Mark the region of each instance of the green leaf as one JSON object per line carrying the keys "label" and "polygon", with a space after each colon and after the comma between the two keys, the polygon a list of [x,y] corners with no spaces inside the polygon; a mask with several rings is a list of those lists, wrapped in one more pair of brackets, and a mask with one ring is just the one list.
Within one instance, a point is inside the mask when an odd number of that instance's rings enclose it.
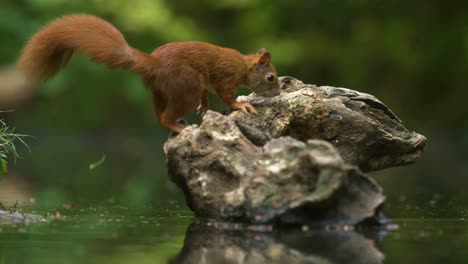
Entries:
{"label": "green leaf", "polygon": [[1,181],[6,174],[7,172],[7,166],[6,155],[4,153],[0,153],[0,179]]}
{"label": "green leaf", "polygon": [[105,161],[106,157],[105,153],[98,161],[89,165],[89,169],[92,170],[93,170],[98,167]]}

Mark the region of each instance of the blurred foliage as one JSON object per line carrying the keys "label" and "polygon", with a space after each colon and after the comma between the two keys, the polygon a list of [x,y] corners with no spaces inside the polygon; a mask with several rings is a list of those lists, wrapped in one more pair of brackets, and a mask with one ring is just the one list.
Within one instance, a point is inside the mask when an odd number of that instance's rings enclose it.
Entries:
{"label": "blurred foliage", "polygon": [[[29,37],[55,18],[70,13],[91,13],[107,19],[122,31],[127,40],[133,47],[148,52],[169,41],[199,40],[237,49],[244,53],[254,53],[263,46],[272,52],[272,60],[280,75],[292,75],[308,83],[345,87],[373,94],[384,102],[404,121],[406,126],[429,137],[429,143],[424,160],[411,169],[396,169],[377,173],[388,193],[390,215],[410,215],[414,217],[426,214],[435,192],[443,197],[436,201],[450,205],[451,198],[444,196],[456,190],[459,201],[468,198],[461,189],[467,183],[468,171],[464,161],[468,155],[468,110],[465,106],[468,60],[468,1],[416,0],[412,1],[394,0],[224,0],[144,0],[122,1],[86,0],[79,1],[61,0],[1,0],[0,5],[0,65],[13,65],[23,45]],[[68,66],[51,81],[40,87],[36,96],[16,110],[11,120],[20,131],[34,135],[38,139],[33,146],[33,153],[27,155],[21,168],[41,186],[38,196],[55,197],[52,201],[67,199],[83,199],[83,189],[88,199],[101,200],[110,199],[115,195],[120,202],[138,205],[150,199],[156,200],[174,196],[181,200],[180,192],[167,179],[162,146],[168,132],[155,121],[147,93],[138,76],[119,70],[112,70],[92,62],[86,57],[74,56]],[[451,206],[445,211],[438,211],[437,216],[457,216],[466,214],[458,206]],[[210,94],[211,107],[219,111],[226,107],[216,95]],[[87,167],[105,153],[107,161],[91,172]],[[193,113],[188,119],[189,123],[201,122]],[[410,200],[415,202],[420,210],[406,206]]]}
{"label": "blurred foliage", "polygon": [[[340,0],[248,1],[180,0],[176,1],[150,0],[118,1],[91,0],[83,1],[54,0],[3,0],[0,4],[0,34],[7,37],[0,43],[0,63],[13,63],[25,41],[49,21],[64,14],[86,12],[101,16],[115,24],[124,34],[131,45],[147,52],[167,42],[187,40],[200,40],[238,49],[245,53],[252,53],[265,46],[273,53],[273,61],[281,75],[291,75],[310,83],[348,87],[374,94],[385,102],[411,126],[436,133],[448,130],[464,138],[468,129],[465,121],[468,111],[463,106],[466,90],[467,75],[462,73],[468,68],[468,5],[459,0],[451,4],[435,0],[429,1]],[[40,95],[47,98],[36,102],[28,123],[35,126],[58,127],[75,129],[79,127],[153,127],[154,120],[147,96],[137,76],[121,71],[113,71],[77,56],[64,71],[40,90]],[[223,104],[216,99],[215,107],[222,108]]]}
{"label": "blurred foliage", "polygon": [[7,167],[8,163],[7,159],[10,154],[16,160],[19,156],[16,149],[15,142],[16,141],[23,143],[26,147],[26,143],[23,140],[24,135],[16,134],[13,129],[8,127],[4,121],[0,119],[0,181],[4,177],[7,172]]}

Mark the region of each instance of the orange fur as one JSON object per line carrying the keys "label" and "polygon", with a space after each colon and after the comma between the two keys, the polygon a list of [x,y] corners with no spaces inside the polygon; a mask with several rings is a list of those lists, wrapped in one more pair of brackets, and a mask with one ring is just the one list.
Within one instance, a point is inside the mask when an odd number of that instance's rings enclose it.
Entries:
{"label": "orange fur", "polygon": [[244,55],[235,50],[221,47],[211,44],[197,41],[168,43],[147,54],[129,46],[121,33],[110,23],[100,18],[91,15],[79,14],[62,17],[54,21],[33,36],[25,46],[18,62],[18,66],[31,78],[40,82],[46,81],[54,76],[67,63],[71,56],[75,52],[87,55],[95,61],[113,68],[118,67],[123,67],[142,76],[151,93],[155,112],[162,125],[178,133],[184,128],[180,125],[176,124],[176,120],[186,115],[196,107],[197,103],[201,102],[199,109],[204,111],[208,109],[207,90],[212,89],[230,106],[236,109],[240,109],[246,112],[255,113],[254,108],[249,103],[236,102],[235,93],[239,85],[246,85],[259,94],[274,95],[279,94],[279,84],[276,77],[276,71],[270,62],[271,54],[263,48],[256,54]]}

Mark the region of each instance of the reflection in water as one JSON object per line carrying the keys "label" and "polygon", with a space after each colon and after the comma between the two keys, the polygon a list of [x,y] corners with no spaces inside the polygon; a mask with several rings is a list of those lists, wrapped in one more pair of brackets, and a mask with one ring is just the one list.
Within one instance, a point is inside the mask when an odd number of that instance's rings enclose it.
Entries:
{"label": "reflection in water", "polygon": [[187,230],[184,245],[181,251],[170,263],[297,263],[383,263],[385,257],[379,246],[381,238],[386,234],[373,229],[367,232],[314,230],[304,231],[295,229],[277,230],[262,233],[246,231],[223,230],[200,223],[192,223]]}

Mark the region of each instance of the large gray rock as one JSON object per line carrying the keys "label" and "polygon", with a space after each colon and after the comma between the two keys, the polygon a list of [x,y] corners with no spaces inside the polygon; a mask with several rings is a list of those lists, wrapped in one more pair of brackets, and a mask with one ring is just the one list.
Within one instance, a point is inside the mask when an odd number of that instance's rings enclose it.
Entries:
{"label": "large gray rock", "polygon": [[325,224],[331,222],[355,224],[374,215],[384,199],[381,188],[370,178],[361,173],[357,167],[346,164],[332,145],[324,140],[311,140],[306,143],[287,137],[271,140],[263,147],[255,146],[239,129],[231,118],[209,111],[204,117],[200,127],[192,126],[185,129],[176,137],[170,138],[164,146],[171,179],[185,192],[187,203],[198,217],[228,221],[236,221],[254,223],[272,223],[291,224],[306,223]]}
{"label": "large gray rock", "polygon": [[309,139],[322,139],[332,143],[346,162],[357,166],[364,171],[374,171],[389,167],[409,164],[414,162],[422,155],[423,149],[427,140],[424,136],[406,129],[399,118],[384,104],[371,95],[343,88],[305,84],[292,77],[280,77],[281,88],[284,92],[279,96],[269,98],[252,95],[239,97],[239,100],[249,102],[253,105],[259,114],[255,116],[249,115],[236,111],[229,115],[234,120],[248,138],[259,145],[263,145],[270,139],[285,136],[290,136],[305,142]]}
{"label": "large gray rock", "polygon": [[168,139],[164,147],[170,178],[184,191],[189,207],[201,218],[252,223],[297,224],[308,224],[325,225],[333,223],[354,225],[369,219],[378,219],[380,207],[384,200],[382,190],[372,179],[361,172],[375,170],[412,163],[421,155],[426,141],[425,137],[404,128],[401,122],[386,106],[370,95],[342,88],[320,87],[305,84],[291,77],[281,77],[282,92],[279,96],[271,97],[244,96],[238,100],[250,102],[257,109],[258,115],[251,115],[238,111],[228,111],[224,115],[210,111],[206,113],[201,124],[186,127],[181,133]]}

